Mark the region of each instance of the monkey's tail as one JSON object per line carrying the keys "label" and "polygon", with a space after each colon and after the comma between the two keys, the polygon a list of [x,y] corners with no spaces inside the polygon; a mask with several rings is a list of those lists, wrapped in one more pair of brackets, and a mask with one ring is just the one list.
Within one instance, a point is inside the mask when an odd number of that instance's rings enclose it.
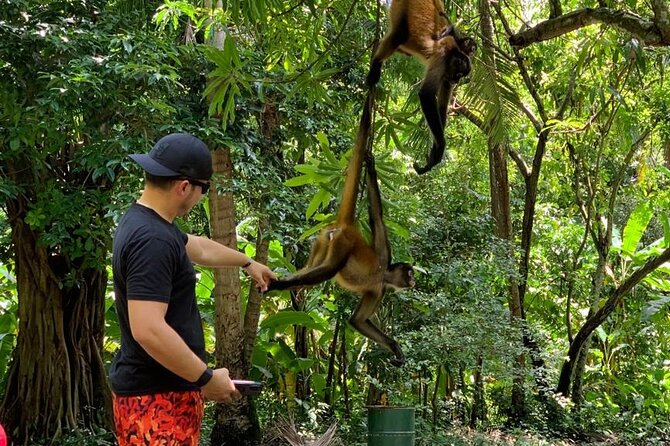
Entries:
{"label": "monkey's tail", "polygon": [[345,182],[337,220],[337,224],[345,224],[352,225],[355,220],[355,216],[356,204],[363,163],[368,149],[371,136],[371,118],[374,106],[375,96],[375,88],[373,87],[368,89],[365,105],[360,120],[356,139],[354,149],[348,164]]}

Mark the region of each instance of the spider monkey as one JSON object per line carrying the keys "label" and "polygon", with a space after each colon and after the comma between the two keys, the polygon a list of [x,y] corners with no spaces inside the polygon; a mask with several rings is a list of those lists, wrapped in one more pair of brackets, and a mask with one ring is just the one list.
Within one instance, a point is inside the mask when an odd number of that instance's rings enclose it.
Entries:
{"label": "spider monkey", "polygon": [[389,29],[380,44],[372,60],[366,82],[369,87],[376,85],[380,79],[382,63],[396,51],[416,57],[424,64],[426,70],[419,92],[421,108],[434,140],[425,167],[414,162],[414,168],[418,174],[424,174],[440,162],[444,155],[445,147],[444,129],[448,118],[448,108],[455,86],[461,78],[469,74],[471,70],[471,58],[476,49],[475,40],[469,37],[463,37],[447,19],[441,0],[393,0],[389,12]]}
{"label": "spider monkey", "polygon": [[[340,206],[335,223],[322,230],[314,243],[306,266],[294,274],[269,283],[269,290],[281,290],[295,287],[314,285],[333,278],[344,288],[360,295],[362,299],[348,321],[361,334],[383,346],[396,356],[390,362],[398,367],[404,363],[404,356],[397,342],[377,328],[370,320],[380,305],[385,291],[412,288],[415,284],[413,267],[406,263],[391,263],[391,252],[383,217],[381,198],[373,156],[370,150],[366,150],[369,139],[374,94],[370,90],[361,118],[354,150],[349,162]],[[372,232],[372,241],[369,245],[355,225],[355,211],[362,166],[364,159],[366,164],[370,227]]]}

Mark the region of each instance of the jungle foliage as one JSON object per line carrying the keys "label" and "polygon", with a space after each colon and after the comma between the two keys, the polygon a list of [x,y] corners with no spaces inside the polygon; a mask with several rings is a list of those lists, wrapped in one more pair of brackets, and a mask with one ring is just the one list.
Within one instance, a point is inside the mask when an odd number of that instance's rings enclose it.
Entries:
{"label": "jungle foliage", "polygon": [[[335,419],[344,445],[365,444],[365,405],[388,404],[417,407],[417,445],[506,444],[482,433],[502,428],[520,444],[605,441],[622,444],[660,445],[670,442],[670,84],[670,9],[664,0],[507,2],[445,1],[448,17],[479,43],[470,78],[458,87],[447,130],[448,157],[428,175],[418,177],[410,166],[425,157],[430,141],[416,94],[422,73],[417,61],[396,54],[384,65],[375,115],[375,151],[395,260],[417,265],[417,289],[387,296],[377,319],[401,344],[408,358],[405,367],[393,369],[386,353],[351,330],[345,322],[358,302],[333,284],[263,296],[248,378],[265,381],[266,391],[252,404],[265,434],[288,413],[304,433],[322,434]],[[126,154],[148,150],[155,139],[170,131],[189,131],[205,139],[212,149],[230,151],[234,177],[215,176],[217,192],[235,197],[238,248],[256,256],[265,242],[269,265],[283,275],[305,264],[311,237],[333,219],[365,92],[364,80],[374,45],[384,32],[386,11],[378,2],[354,0],[228,0],[212,1],[88,0],[0,0],[0,420],[17,444],[115,444],[110,431],[105,370],[120,342],[110,284],[109,251],[115,223],[141,187],[140,175]],[[217,342],[213,271],[199,269],[198,298],[205,325],[208,350],[214,359]],[[209,236],[213,217],[207,200],[179,223],[186,230]],[[252,297],[244,275],[238,292],[244,313]],[[215,431],[217,420],[210,405],[204,432]],[[367,234],[365,204],[359,204],[361,227]]]}

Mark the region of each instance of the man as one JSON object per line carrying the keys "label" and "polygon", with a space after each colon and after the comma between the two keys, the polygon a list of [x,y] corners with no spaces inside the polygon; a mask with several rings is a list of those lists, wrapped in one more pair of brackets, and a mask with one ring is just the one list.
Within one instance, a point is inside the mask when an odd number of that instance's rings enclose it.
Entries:
{"label": "man", "polygon": [[130,155],[145,171],[145,188],[139,200],[132,205],[121,220],[114,236],[112,265],[116,305],[121,331],[121,347],[110,368],[110,380],[113,392],[115,428],[120,446],[141,445],[197,445],[204,408],[203,397],[214,401],[227,403],[240,396],[230,378],[227,368],[210,369],[205,361],[204,335],[195,295],[196,276],[192,263],[208,266],[241,266],[263,292],[276,276],[269,268],[252,260],[242,253],[205,238],[183,233],[173,222],[176,216],[185,216],[207,192],[213,171],[211,155],[204,142],[190,134],[171,134],[159,140],[148,154]]}

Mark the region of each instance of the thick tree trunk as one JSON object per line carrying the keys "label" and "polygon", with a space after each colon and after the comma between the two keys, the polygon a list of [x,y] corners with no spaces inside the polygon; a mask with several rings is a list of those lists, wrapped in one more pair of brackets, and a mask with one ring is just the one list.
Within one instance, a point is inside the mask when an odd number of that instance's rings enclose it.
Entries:
{"label": "thick tree trunk", "polygon": [[[248,371],[244,364],[245,351],[240,299],[240,281],[238,268],[220,268],[215,271],[216,326],[216,366],[228,368],[233,378],[245,378]],[[211,443],[219,446],[252,446],[258,444],[261,434],[253,402],[250,398],[243,398],[231,405],[216,405],[215,414],[215,423],[211,436]],[[212,239],[237,250],[236,221],[235,206],[232,193],[228,192],[220,195],[214,190],[210,194],[210,221]],[[214,172],[227,180],[232,179],[232,163],[229,149],[223,148],[213,151]]]}
{"label": "thick tree trunk", "polygon": [[[495,229],[496,236],[507,241],[513,241],[512,232],[510,196],[507,162],[507,150],[501,143],[489,139],[489,164],[491,203],[491,214],[496,224]],[[483,0],[479,3],[480,21],[480,26],[483,38],[482,59],[494,77],[497,73],[494,39],[494,27],[491,12],[491,5],[489,0]],[[525,414],[524,382],[525,366],[525,356],[521,353],[515,360],[515,370],[512,391],[512,412],[509,417],[515,422],[523,418]],[[508,302],[510,313],[510,321],[512,325],[520,329],[523,327],[523,305],[518,282],[511,276],[508,280]],[[519,339],[522,340],[521,330]],[[500,119],[499,115],[496,119]]]}
{"label": "thick tree trunk", "polygon": [[0,417],[14,445],[34,444],[36,440],[56,438],[66,432],[83,427],[111,426],[110,413],[111,403],[111,398],[101,357],[104,328],[104,299],[107,276],[105,271],[91,270],[84,272],[78,271],[76,276],[86,278],[72,286],[63,286],[61,279],[67,271],[67,262],[57,255],[51,253],[38,242],[38,236],[25,222],[21,209],[27,209],[27,204],[16,202],[8,206],[15,256],[17,287],[19,299],[19,332],[9,372],[5,395],[0,410]]}
{"label": "thick tree trunk", "polygon": [[[506,149],[500,144],[492,144],[489,149],[490,179],[492,215],[496,223],[496,235],[504,240],[512,241],[511,209],[510,204]],[[525,417],[525,406],[524,383],[525,359],[524,355],[520,353],[515,360],[515,370],[512,391],[512,401],[510,418],[515,422],[521,420]],[[509,293],[508,302],[510,313],[510,321],[512,325],[521,329],[523,324],[523,308],[518,285],[514,279],[510,277],[508,289]]]}

